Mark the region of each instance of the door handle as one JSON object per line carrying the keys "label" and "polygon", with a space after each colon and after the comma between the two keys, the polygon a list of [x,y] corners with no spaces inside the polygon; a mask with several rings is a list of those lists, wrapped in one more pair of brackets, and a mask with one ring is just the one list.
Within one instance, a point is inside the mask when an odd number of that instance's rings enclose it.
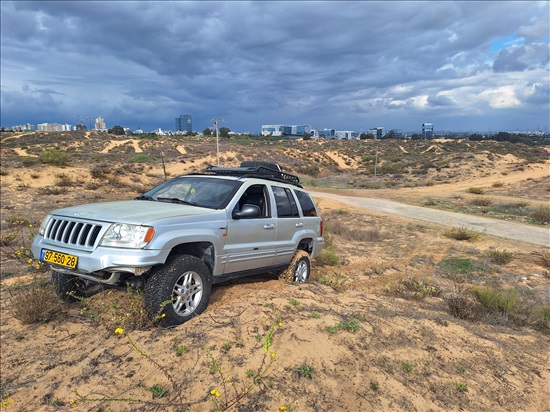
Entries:
{"label": "door handle", "polygon": [[302,223],[296,223],[295,227],[296,226],[298,228],[300,228],[304,226],[304,224]]}
{"label": "door handle", "polygon": [[264,229],[268,230],[272,230],[275,229],[275,225],[273,224],[266,224],[265,226],[264,224]]}

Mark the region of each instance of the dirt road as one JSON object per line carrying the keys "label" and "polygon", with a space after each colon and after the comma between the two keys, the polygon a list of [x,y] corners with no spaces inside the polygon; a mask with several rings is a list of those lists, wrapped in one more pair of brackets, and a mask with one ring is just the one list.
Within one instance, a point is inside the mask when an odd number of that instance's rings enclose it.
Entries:
{"label": "dirt road", "polygon": [[385,199],[345,196],[330,193],[318,192],[311,192],[315,197],[340,201],[357,207],[429,222],[454,227],[466,227],[493,236],[525,242],[550,248],[550,227],[540,227],[513,222],[433,209],[409,205]]}

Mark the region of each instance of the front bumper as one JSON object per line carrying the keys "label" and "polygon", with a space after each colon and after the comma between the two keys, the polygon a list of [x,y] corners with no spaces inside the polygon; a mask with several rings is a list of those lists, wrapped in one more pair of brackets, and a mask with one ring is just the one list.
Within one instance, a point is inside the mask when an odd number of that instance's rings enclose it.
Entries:
{"label": "front bumper", "polygon": [[37,235],[32,244],[31,249],[35,259],[40,259],[42,249],[46,249],[79,257],[76,269],[62,268],[64,272],[85,275],[100,272],[126,272],[140,275],[154,265],[165,263],[170,250],[127,249],[119,248],[98,247],[91,251],[83,251],[75,248],[63,247],[45,242],[43,236]]}

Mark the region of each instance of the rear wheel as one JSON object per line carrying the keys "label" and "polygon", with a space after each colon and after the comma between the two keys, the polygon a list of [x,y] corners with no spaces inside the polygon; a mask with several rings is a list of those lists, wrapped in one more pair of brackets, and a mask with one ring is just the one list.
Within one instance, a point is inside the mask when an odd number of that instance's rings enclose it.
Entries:
{"label": "rear wheel", "polygon": [[72,302],[82,300],[79,298],[87,298],[101,291],[103,288],[101,284],[75,276],[55,271],[52,271],[51,279],[56,293],[59,297],[68,302]]}
{"label": "rear wheel", "polygon": [[187,255],[177,255],[168,259],[165,264],[154,269],[145,287],[144,304],[150,315],[160,326],[170,327],[179,325],[204,311],[207,307],[211,291],[211,282],[209,278],[209,270],[203,261],[195,256]]}
{"label": "rear wheel", "polygon": [[301,283],[305,283],[309,279],[310,275],[311,265],[309,255],[306,251],[298,250],[291,261],[289,266],[279,277],[280,279],[292,282]]}

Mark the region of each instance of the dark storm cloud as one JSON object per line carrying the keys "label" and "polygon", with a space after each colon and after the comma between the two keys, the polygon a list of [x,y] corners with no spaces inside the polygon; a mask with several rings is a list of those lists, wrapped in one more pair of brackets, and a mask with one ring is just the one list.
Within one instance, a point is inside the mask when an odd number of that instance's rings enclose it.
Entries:
{"label": "dark storm cloud", "polygon": [[[232,129],[257,131],[263,122],[311,123],[314,127],[358,129],[384,123],[389,127],[412,128],[450,110],[461,116],[471,115],[472,122],[483,116],[496,116],[503,106],[520,110],[547,89],[548,45],[547,3],[523,2],[208,2],[2,2],[2,124],[35,120],[26,107],[44,107],[44,113],[59,114],[49,122],[89,112],[129,126],[173,128],[175,116],[191,112],[199,131],[208,125],[211,117],[224,116]],[[523,36],[525,44],[504,46],[495,52],[489,48],[494,41],[512,35]],[[541,123],[542,108],[530,115],[535,123]],[[25,110],[13,102],[26,100]],[[46,111],[46,99],[51,99]]]}
{"label": "dark storm cloud", "polygon": [[501,50],[494,62],[493,68],[496,72],[513,71],[520,71],[538,68],[548,67],[550,56],[550,51],[547,44],[536,44],[534,45],[523,45]]}

